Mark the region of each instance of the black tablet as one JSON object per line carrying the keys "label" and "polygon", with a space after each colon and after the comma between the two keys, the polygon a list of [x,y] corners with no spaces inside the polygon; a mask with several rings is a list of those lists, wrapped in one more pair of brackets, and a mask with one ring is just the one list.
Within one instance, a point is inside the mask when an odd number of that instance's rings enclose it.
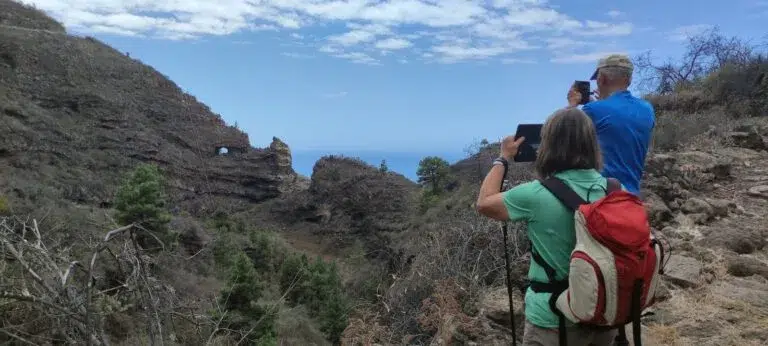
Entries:
{"label": "black tablet", "polygon": [[525,137],[524,141],[519,148],[518,153],[514,158],[514,162],[532,162],[536,160],[537,153],[541,140],[541,131],[543,124],[519,124],[514,138]]}

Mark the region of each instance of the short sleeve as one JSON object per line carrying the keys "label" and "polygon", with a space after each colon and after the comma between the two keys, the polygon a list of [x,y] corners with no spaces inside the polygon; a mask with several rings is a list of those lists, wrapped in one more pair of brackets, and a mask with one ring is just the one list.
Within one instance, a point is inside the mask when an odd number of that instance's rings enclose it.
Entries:
{"label": "short sleeve", "polygon": [[528,220],[531,216],[532,203],[534,195],[534,187],[537,182],[529,182],[517,186],[503,193],[503,201],[508,213],[510,220],[514,221],[521,220]]}
{"label": "short sleeve", "polygon": [[582,107],[582,111],[591,119],[596,129],[600,129],[603,124],[604,117],[601,114],[600,107],[592,103],[599,101],[593,101],[595,102],[586,104]]}

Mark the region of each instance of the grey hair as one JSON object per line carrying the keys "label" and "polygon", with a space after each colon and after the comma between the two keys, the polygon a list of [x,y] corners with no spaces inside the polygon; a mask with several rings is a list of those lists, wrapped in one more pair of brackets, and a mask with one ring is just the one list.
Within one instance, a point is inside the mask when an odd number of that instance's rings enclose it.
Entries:
{"label": "grey hair", "polygon": [[611,83],[623,82],[625,79],[627,85],[631,84],[632,78],[632,70],[624,67],[608,66],[610,67],[604,67],[599,69],[598,74],[605,76],[607,80]]}
{"label": "grey hair", "polygon": [[543,126],[541,133],[541,143],[538,150],[537,157],[534,167],[539,178],[545,179],[556,173],[572,169],[594,169],[600,171],[602,167],[602,155],[600,150],[594,125],[591,119],[581,110],[577,108],[565,108],[557,111],[549,117]]}

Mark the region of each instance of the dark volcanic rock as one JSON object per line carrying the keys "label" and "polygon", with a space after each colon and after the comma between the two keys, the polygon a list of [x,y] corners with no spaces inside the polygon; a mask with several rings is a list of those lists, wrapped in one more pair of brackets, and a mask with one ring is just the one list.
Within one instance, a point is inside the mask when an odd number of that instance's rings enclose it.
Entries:
{"label": "dark volcanic rock", "polygon": [[732,224],[721,228],[704,230],[704,237],[701,241],[702,245],[713,247],[721,247],[740,254],[749,254],[762,249],[766,246],[766,241],[761,232],[755,229],[740,227],[737,225]]}
{"label": "dark volcanic rock", "polygon": [[382,172],[374,167],[356,159],[333,156],[328,156],[319,160],[314,166],[309,192],[314,205],[321,210],[326,209],[324,219],[339,231],[347,228],[353,233],[369,234],[383,231],[388,232],[399,232],[407,228],[411,213],[414,209],[417,185],[401,175],[390,172]]}
{"label": "dark volcanic rock", "polygon": [[[247,135],[236,128],[225,124],[221,117],[189,95],[159,72],[94,39],[70,37],[62,33],[4,28],[0,32],[0,54],[6,63],[0,63],[0,167],[0,192],[16,190],[16,195],[34,195],[39,184],[50,188],[51,199],[64,198],[85,204],[108,206],[123,176],[140,162],[157,163],[166,174],[172,201],[184,206],[202,198],[215,198],[247,202],[257,202],[276,197],[297,178],[291,167],[291,155],[287,145],[275,138],[271,146],[263,149],[251,148]],[[27,21],[41,22],[35,18],[21,19],[16,16],[9,17],[3,9],[10,2],[0,1],[0,24],[20,25]],[[41,24],[30,24],[32,28],[54,29]],[[219,155],[216,150],[223,147],[229,149],[227,154]]]}

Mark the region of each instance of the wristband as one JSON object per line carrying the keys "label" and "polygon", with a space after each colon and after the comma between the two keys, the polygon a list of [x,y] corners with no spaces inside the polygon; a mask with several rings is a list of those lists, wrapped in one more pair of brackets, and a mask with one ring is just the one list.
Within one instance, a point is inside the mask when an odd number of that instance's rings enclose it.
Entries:
{"label": "wristband", "polygon": [[508,169],[509,163],[504,157],[498,157],[493,161],[493,165],[503,165],[506,171]]}

